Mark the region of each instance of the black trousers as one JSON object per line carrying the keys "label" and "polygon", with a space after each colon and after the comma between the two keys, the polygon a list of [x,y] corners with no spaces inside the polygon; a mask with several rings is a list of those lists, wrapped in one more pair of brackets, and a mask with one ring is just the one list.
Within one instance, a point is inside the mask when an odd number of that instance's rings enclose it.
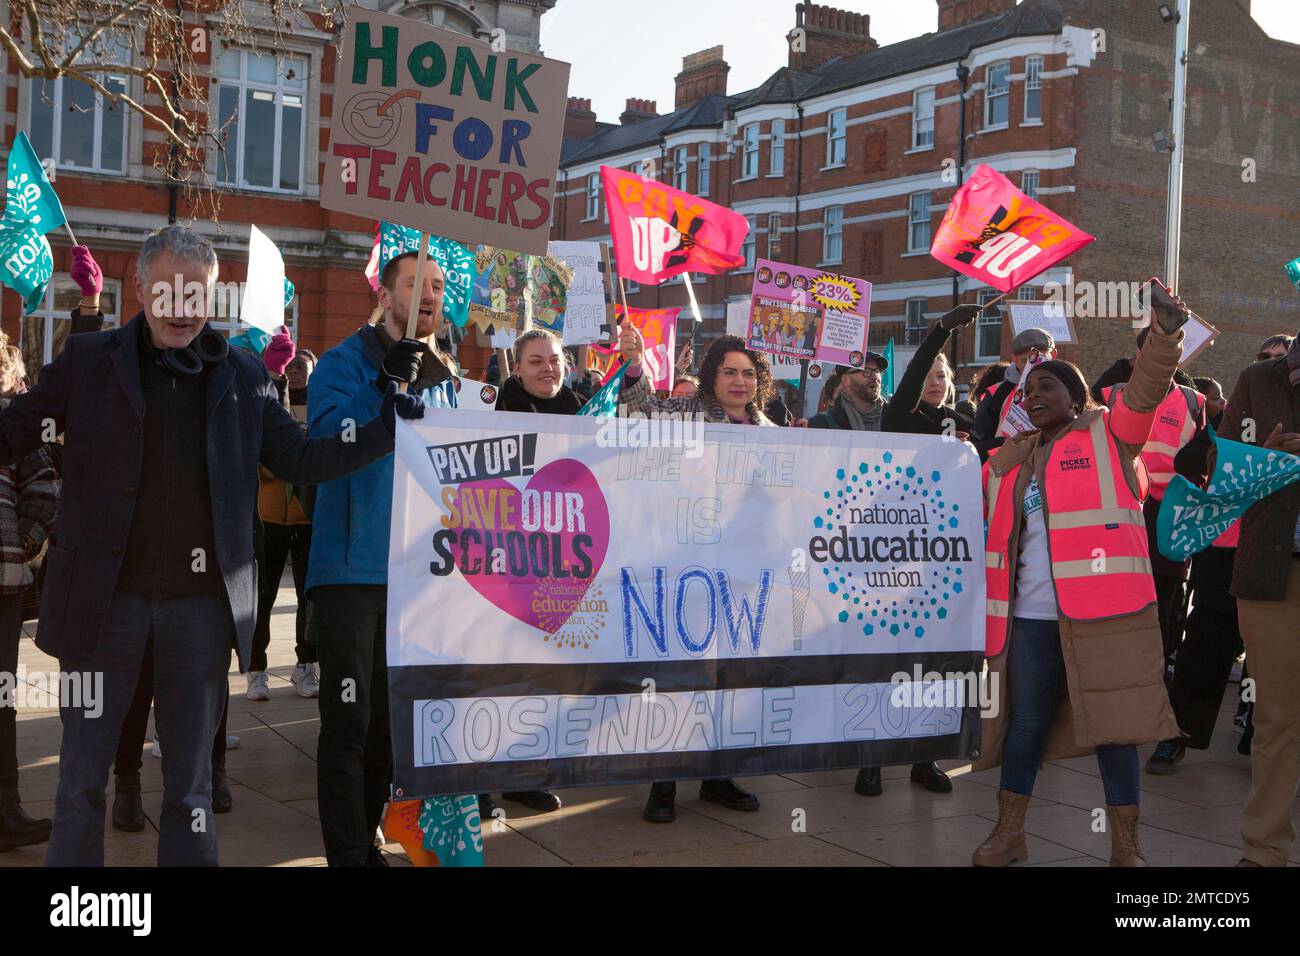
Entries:
{"label": "black trousers", "polygon": [[318,800],[320,821],[327,862],[331,865],[356,865],[365,863],[388,796],[392,773],[386,656],[386,585],[333,585],[313,588],[310,594],[320,670],[320,732],[318,746]]}
{"label": "black trousers", "polygon": [[1185,580],[1178,578],[1158,574],[1153,577],[1156,592],[1163,649],[1166,665],[1172,661],[1176,654],[1181,654],[1180,647],[1183,643],[1185,624],[1185,611],[1187,598]]}
{"label": "black trousers", "polygon": [[1191,583],[1194,606],[1186,621],[1186,636],[1178,651],[1169,695],[1180,730],[1188,736],[1184,741],[1186,747],[1207,750],[1230,676],[1233,663],[1244,647],[1237,620],[1237,605],[1229,590],[1234,568],[1236,549],[1211,547],[1192,558]]}
{"label": "black trousers", "polygon": [[256,623],[251,650],[250,671],[264,671],[267,666],[267,651],[270,640],[270,619],[286,560],[290,558],[297,601],[295,628],[295,650],[298,663],[316,663],[316,652],[308,640],[307,618],[309,608],[304,592],[312,532],[311,525],[284,525],[267,522],[262,527],[262,550],[258,560],[259,588]]}
{"label": "black trousers", "polygon": [[[4,683],[16,692],[17,671],[22,621],[22,594],[0,595],[0,674],[4,679]],[[16,727],[17,699],[8,699],[7,693],[4,700],[0,700],[0,787],[16,787],[18,783],[18,773]]]}
{"label": "black trousers", "polygon": [[[142,765],[142,751],[147,732],[148,718],[153,699],[153,654],[151,645],[146,647],[135,692],[120,731],[113,770],[115,776],[132,776],[140,773]],[[223,765],[225,760],[229,702],[229,686],[227,681],[225,701],[218,727],[213,739],[212,759],[213,765]]]}

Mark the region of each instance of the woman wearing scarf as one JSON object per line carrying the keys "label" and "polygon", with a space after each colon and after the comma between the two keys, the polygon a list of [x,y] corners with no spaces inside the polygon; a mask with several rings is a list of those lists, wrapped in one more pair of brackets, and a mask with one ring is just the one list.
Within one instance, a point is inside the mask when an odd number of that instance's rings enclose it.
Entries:
{"label": "woman wearing scarf", "polygon": [[1180,357],[1186,308],[1175,302],[1154,304],[1149,346],[1140,353],[1130,382],[1113,409],[1094,406],[1079,370],[1068,362],[1048,360],[1027,373],[1024,405],[1034,429],[1007,439],[984,466],[987,600],[986,657],[998,704],[982,722],[982,753],[975,770],[1001,766],[997,824],[973,854],[975,866],[1003,866],[1028,859],[1023,823],[1041,762],[1096,753],[1105,795],[1112,866],[1147,866],[1138,843],[1139,768],[1136,745],[1161,741],[1178,733],[1163,682],[1163,653],[1141,501],[1145,494],[1145,473],[1135,466]]}
{"label": "woman wearing scarf", "polygon": [[[770,368],[765,354],[747,348],[743,339],[733,335],[723,335],[713,342],[700,365],[699,390],[691,396],[657,399],[642,369],[643,337],[632,323],[623,323],[620,338],[620,349],[626,365],[619,401],[629,413],[661,412],[701,418],[709,424],[743,424],[775,427],[762,411],[773,392]],[[753,812],[759,809],[759,797],[739,787],[730,777],[702,780],[699,795],[701,800],[718,803],[731,810]],[[676,781],[660,781],[653,784],[643,815],[648,822],[667,823],[675,820]]]}

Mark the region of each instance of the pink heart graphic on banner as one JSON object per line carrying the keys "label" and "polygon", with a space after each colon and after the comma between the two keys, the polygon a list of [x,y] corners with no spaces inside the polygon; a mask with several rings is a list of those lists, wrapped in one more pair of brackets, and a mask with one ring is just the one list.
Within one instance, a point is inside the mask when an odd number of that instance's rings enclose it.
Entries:
{"label": "pink heart graphic on banner", "polygon": [[[460,484],[458,491],[462,523],[465,527],[468,508],[496,519],[467,525],[477,531],[481,542],[472,545],[472,559],[478,563],[478,573],[462,573],[471,586],[493,605],[521,621],[549,634],[561,629],[578,608],[606,557],[611,534],[608,507],[595,475],[580,461],[560,458],[537,471],[522,490],[500,478]],[[490,573],[497,551],[504,552],[505,572]],[[510,519],[499,520],[504,510]]]}

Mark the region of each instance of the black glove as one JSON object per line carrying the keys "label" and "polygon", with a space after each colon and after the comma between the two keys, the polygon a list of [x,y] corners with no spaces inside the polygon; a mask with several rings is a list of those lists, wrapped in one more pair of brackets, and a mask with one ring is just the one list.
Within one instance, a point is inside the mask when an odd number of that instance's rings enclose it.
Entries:
{"label": "black glove", "polygon": [[409,338],[403,338],[391,347],[384,356],[379,373],[374,381],[374,385],[381,393],[385,393],[390,383],[412,385],[418,377],[423,356],[427,348],[424,342]]}
{"label": "black glove", "polygon": [[412,420],[423,418],[426,406],[422,399],[415,395],[398,392],[398,384],[390,382],[385,391],[380,410],[380,416],[391,438],[395,436],[395,417],[399,414],[403,419]]}
{"label": "black glove", "polygon": [[951,332],[959,328],[967,326],[974,322],[984,308],[978,304],[962,304],[951,310],[941,317],[940,324],[944,330]]}

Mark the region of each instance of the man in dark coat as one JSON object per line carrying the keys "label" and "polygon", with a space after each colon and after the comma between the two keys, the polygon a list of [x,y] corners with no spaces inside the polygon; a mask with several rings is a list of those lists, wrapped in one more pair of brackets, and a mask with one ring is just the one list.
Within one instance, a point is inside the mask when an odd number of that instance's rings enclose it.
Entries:
{"label": "man in dark coat", "polygon": [[291,483],[309,485],[346,475],[393,451],[393,414],[419,418],[423,404],[392,389],[379,416],[343,437],[309,440],[279,400],[260,359],[242,350],[227,350],[224,338],[205,324],[217,271],[216,253],[206,240],[184,226],[172,225],[150,235],[139,251],[135,293],[146,309],[122,328],[72,337],[32,390],[16,397],[0,415],[0,463],[10,462],[65,434],[61,505],[46,560],[38,647],[59,659],[61,673],[81,675],[61,701],[62,743],[49,865],[102,865],[106,784],[121,724],[132,698],[147,647],[153,655],[157,730],[167,749],[158,853],[159,865],[217,864],[211,805],[211,742],[223,709],[230,649],[237,648],[241,671],[248,667],[255,616],[256,573],[250,517],[256,509],[258,463]]}

